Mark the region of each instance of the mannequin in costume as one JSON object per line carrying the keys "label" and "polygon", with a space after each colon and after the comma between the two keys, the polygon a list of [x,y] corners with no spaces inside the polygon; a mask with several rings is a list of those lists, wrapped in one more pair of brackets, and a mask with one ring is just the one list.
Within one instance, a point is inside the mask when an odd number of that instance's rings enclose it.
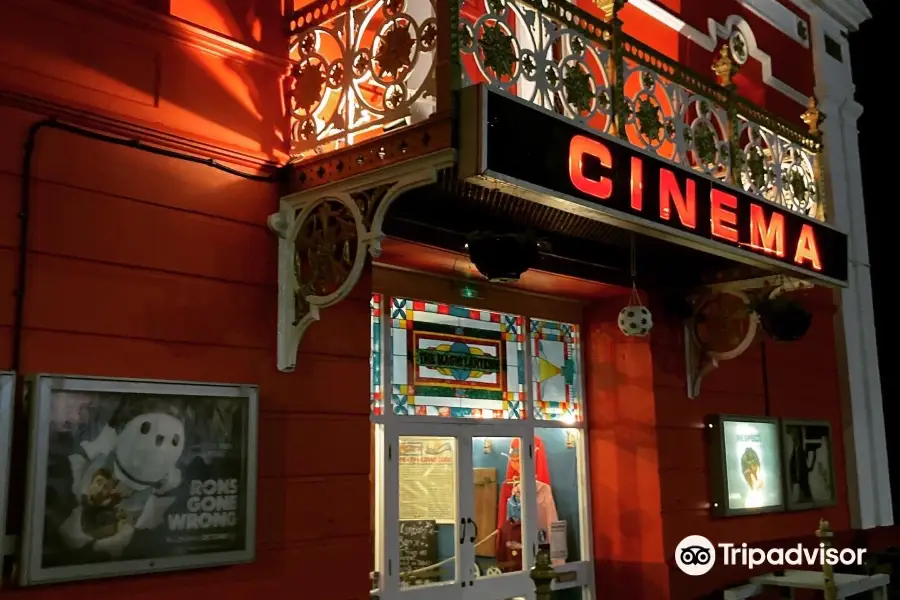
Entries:
{"label": "mannequin in costume", "polygon": [[[522,509],[520,487],[520,465],[519,454],[520,442],[517,437],[511,443],[506,477],[501,487],[498,508],[498,518],[497,557],[499,566],[506,572],[522,570],[522,546],[521,541]],[[537,490],[537,529],[545,531],[546,539],[550,539],[551,523],[559,520],[550,485],[550,478],[547,460],[542,440],[535,436],[535,470]],[[557,564],[564,561],[553,561]]]}

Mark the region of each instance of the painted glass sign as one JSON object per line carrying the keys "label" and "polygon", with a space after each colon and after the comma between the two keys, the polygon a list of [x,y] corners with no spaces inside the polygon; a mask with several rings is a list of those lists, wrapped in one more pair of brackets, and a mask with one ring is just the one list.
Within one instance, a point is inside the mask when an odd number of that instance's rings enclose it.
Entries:
{"label": "painted glass sign", "polygon": [[847,283],[847,236],[824,223],[751,196],[742,191],[643,152],[615,138],[593,134],[556,115],[504,95],[483,90],[477,119],[482,130],[474,176],[503,181],[544,197],[572,199],[592,213],[615,224],[642,225],[651,234],[749,262],[764,262],[783,266],[835,283]]}
{"label": "painted glass sign", "polygon": [[579,391],[579,378],[578,361],[579,353],[577,325],[543,320],[529,319],[529,337],[531,341],[532,363],[532,374],[535,408],[535,419],[558,420],[573,423],[582,419]]}
{"label": "painted glass sign", "polygon": [[[439,416],[459,418],[485,418],[534,419],[575,423],[583,421],[583,407],[580,389],[580,330],[577,324],[531,318],[441,303],[400,298],[385,298],[376,292],[370,299],[372,331],[370,360],[371,410],[373,415],[382,415],[381,330],[382,303],[387,299],[389,314],[389,364],[392,414],[406,416]],[[530,363],[531,413],[526,407],[526,361]]]}
{"label": "painted glass sign", "polygon": [[391,376],[392,406],[395,414],[439,416],[467,418],[524,418],[524,342],[522,317],[484,310],[477,310],[453,305],[398,298],[391,298]]}
{"label": "painted glass sign", "polygon": [[376,293],[370,297],[370,327],[371,331],[370,342],[371,346],[370,357],[370,409],[372,414],[381,415],[383,410],[383,405],[381,389],[381,309],[382,295]]}

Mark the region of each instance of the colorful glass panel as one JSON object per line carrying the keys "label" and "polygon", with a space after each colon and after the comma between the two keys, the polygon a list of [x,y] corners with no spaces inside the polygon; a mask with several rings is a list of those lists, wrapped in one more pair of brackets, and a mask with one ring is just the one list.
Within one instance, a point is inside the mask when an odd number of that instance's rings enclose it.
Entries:
{"label": "colorful glass panel", "polygon": [[391,298],[391,322],[392,408],[395,414],[476,418],[525,419],[525,386],[523,317],[447,304]]}
{"label": "colorful glass panel", "polygon": [[370,404],[371,414],[382,415],[383,407],[381,388],[381,308],[382,294],[372,294],[370,301],[370,317],[371,339],[370,366]]}
{"label": "colorful glass panel", "polygon": [[578,326],[560,322],[531,319],[529,337],[531,342],[532,362],[532,376],[536,419],[553,420],[573,423],[583,419],[579,383],[579,368],[580,346]]}

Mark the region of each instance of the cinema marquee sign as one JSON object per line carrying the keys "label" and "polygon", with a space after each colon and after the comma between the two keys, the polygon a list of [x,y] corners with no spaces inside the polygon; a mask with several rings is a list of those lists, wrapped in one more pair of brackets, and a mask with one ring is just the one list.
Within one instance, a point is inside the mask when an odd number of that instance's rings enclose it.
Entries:
{"label": "cinema marquee sign", "polygon": [[538,108],[532,104],[482,88],[466,90],[463,99],[460,166],[462,174],[483,185],[511,186],[510,193],[597,219],[752,264],[786,268],[832,284],[847,285],[847,236],[823,223],[752,196],[699,173],[641,151],[620,140],[595,134],[564,118]]}

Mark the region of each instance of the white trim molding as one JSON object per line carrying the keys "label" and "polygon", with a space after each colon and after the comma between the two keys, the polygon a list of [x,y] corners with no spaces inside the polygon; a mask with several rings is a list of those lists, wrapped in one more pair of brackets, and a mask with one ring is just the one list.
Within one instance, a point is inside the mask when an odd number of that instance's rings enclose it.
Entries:
{"label": "white trim molding", "polygon": [[[737,0],[738,3],[782,33],[791,38],[805,48],[810,48],[809,24],[806,20],[792,11],[776,0]],[[801,27],[805,28],[806,34],[804,38],[800,31]]]}
{"label": "white trim molding", "polygon": [[802,10],[811,13],[818,9],[824,11],[843,27],[851,31],[856,31],[862,23],[872,18],[872,14],[863,0],[790,0]]}
{"label": "white trim molding", "polygon": [[848,494],[853,528],[864,529],[894,525],[881,384],[877,352],[858,135],[858,121],[863,108],[853,97],[854,89],[849,57],[837,60],[826,52],[825,38],[842,39],[840,33],[844,25],[829,12],[815,7],[810,11],[817,98],[826,117],[822,125],[826,187],[830,192],[832,224],[848,233],[848,287],[836,292],[838,311],[835,316],[835,326],[842,399],[842,420],[847,471]]}
{"label": "white trim molding", "polygon": [[[764,83],[805,107],[809,97],[773,75],[771,56],[759,47],[749,24],[740,15],[732,15],[727,18],[725,23],[718,23],[712,18],[708,19],[708,32],[702,32],[651,0],[631,0],[630,4],[689,39],[709,52],[715,52],[720,40],[728,39],[730,32],[736,28],[742,32],[748,43],[748,54],[760,63]],[[760,13],[745,0],[744,4],[756,14]],[[752,0],[755,6],[763,3],[759,0]],[[794,30],[794,40],[798,37]]]}
{"label": "white trim molding", "polygon": [[[292,372],[296,367],[300,342],[307,328],[320,318],[320,310],[334,305],[346,298],[359,281],[367,260],[366,253],[379,257],[383,237],[382,226],[390,205],[406,191],[436,182],[440,171],[455,164],[455,150],[447,149],[354,177],[283,197],[280,202],[280,210],[268,218],[269,227],[278,237],[278,289],[277,368],[283,372]],[[328,291],[316,290],[315,281],[305,281],[297,263],[297,244],[309,224],[313,227],[310,250],[317,264],[306,265],[313,280],[323,273],[318,268],[333,274],[347,270],[340,281],[329,281]],[[356,246],[353,255],[340,256],[345,248],[348,253],[351,246]],[[342,261],[349,264],[334,264]]]}

